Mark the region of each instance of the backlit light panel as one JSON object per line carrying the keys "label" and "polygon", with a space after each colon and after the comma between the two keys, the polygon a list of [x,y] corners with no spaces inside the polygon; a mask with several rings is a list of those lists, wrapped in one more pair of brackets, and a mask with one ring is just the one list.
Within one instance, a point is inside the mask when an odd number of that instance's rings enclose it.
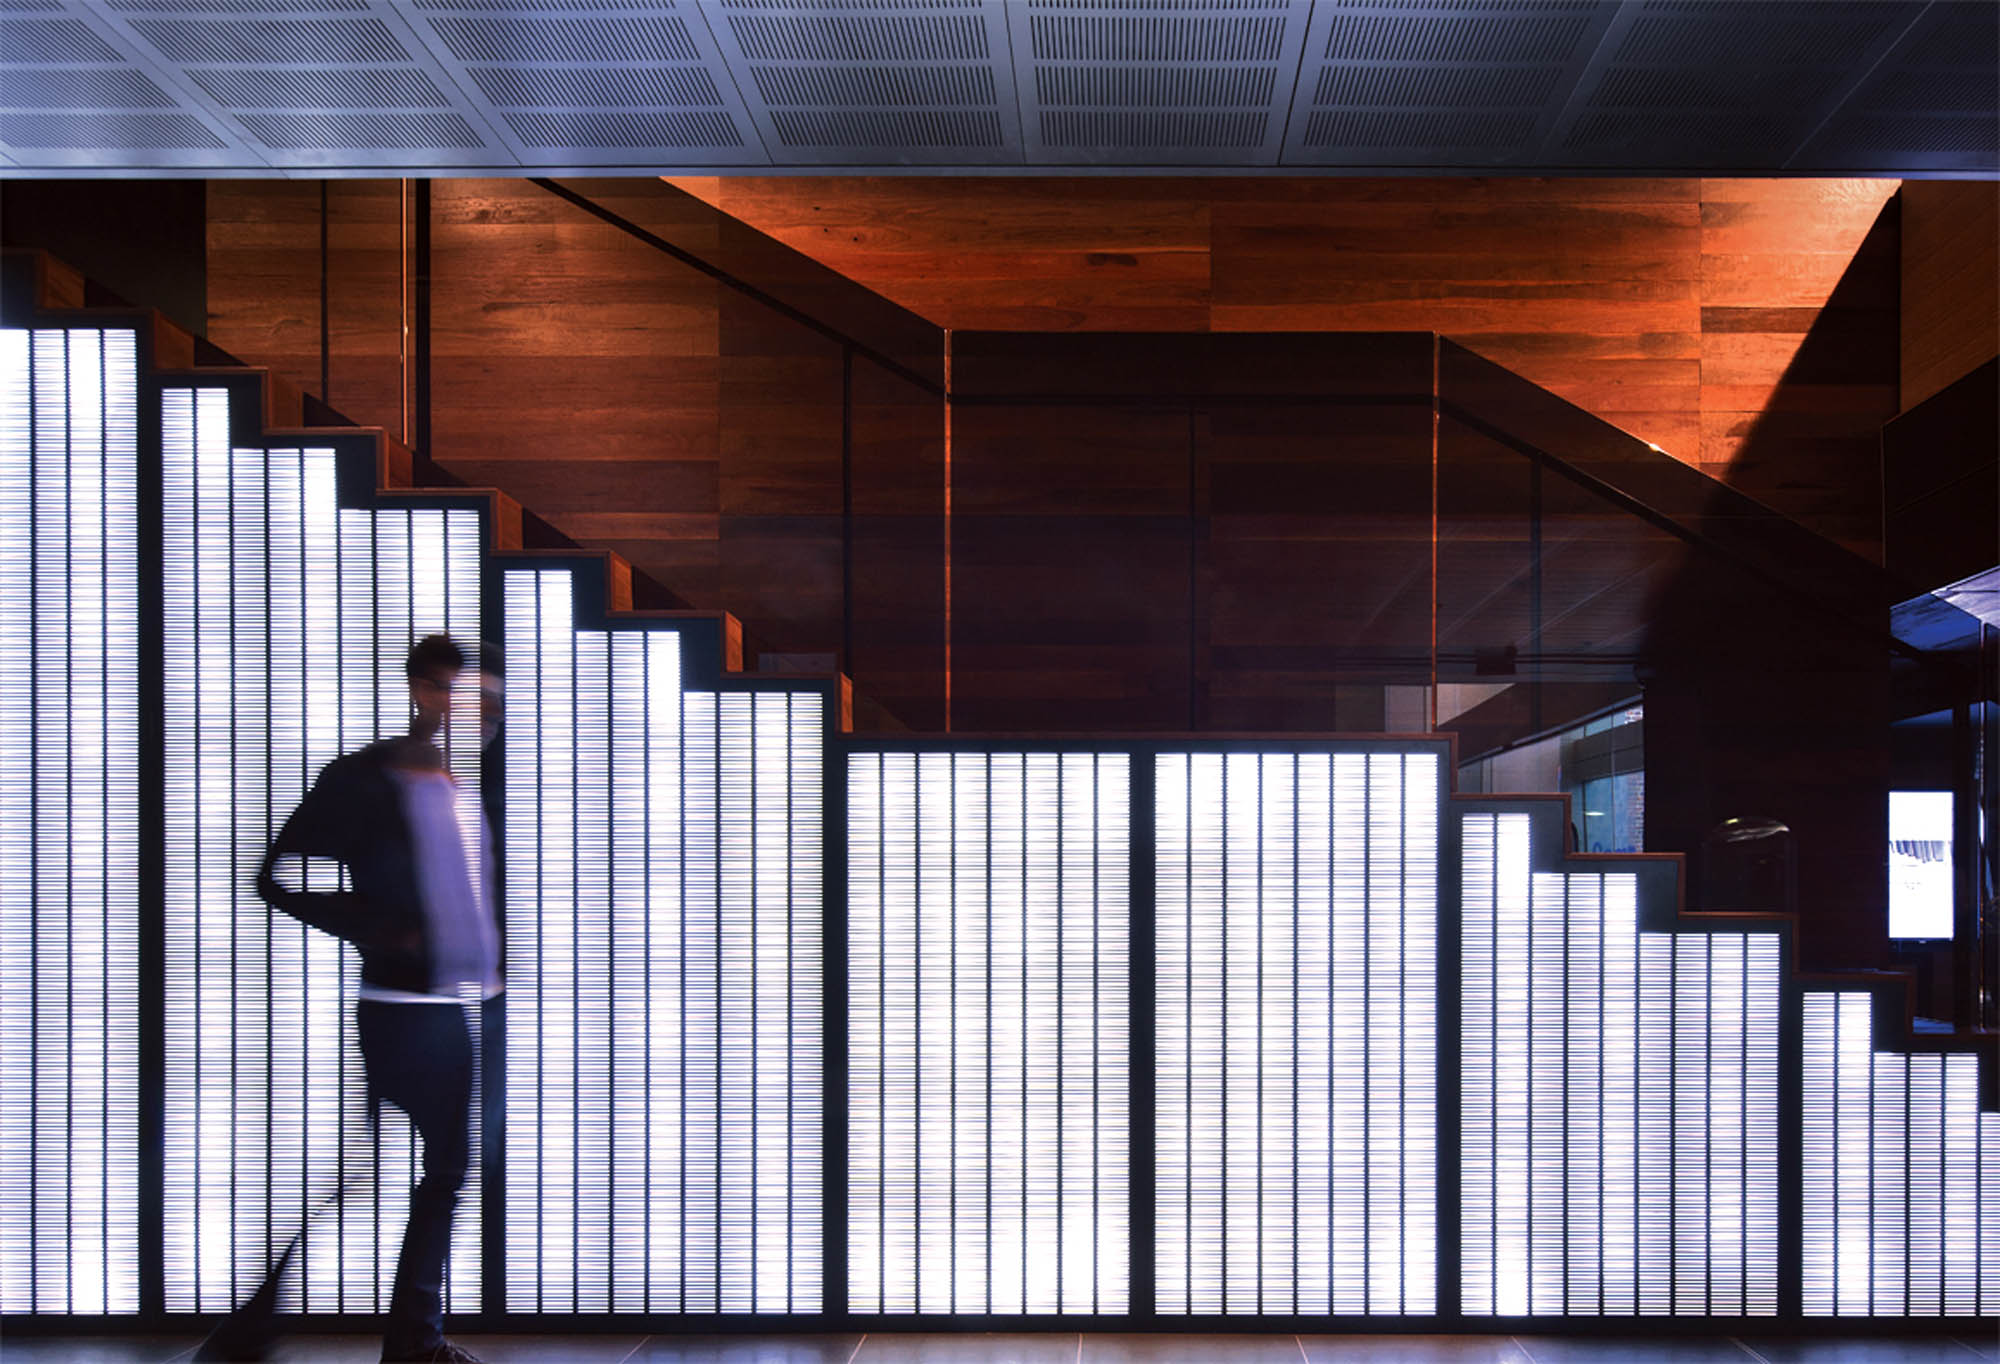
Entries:
{"label": "backlit light panel", "polygon": [[0,1313],[123,1315],[139,1309],[139,884],[137,388],[136,336],[132,331],[0,329],[0,807]]}
{"label": "backlit light panel", "polygon": [[1439,766],[1433,753],[1272,754],[1164,754],[1157,759],[1157,1310],[1164,1315],[1416,1315],[1437,1310],[1436,986]]}
{"label": "backlit light panel", "polygon": [[1463,820],[1462,1110],[1462,1302],[1467,1315],[1770,1315],[1777,1312],[1779,940],[1776,934],[1640,932],[1634,875],[1534,871],[1530,866],[1528,814],[1474,814]]}
{"label": "backlit light panel", "polygon": [[814,692],[683,693],[679,636],[667,630],[578,630],[568,570],[507,571],[504,620],[509,661],[505,853],[508,944],[507,1297],[510,1312],[815,1313],[822,1308],[822,774],[825,733],[824,699]]}
{"label": "backlit light panel", "polygon": [[857,1313],[1116,1314],[1129,1310],[1129,757],[1094,753],[857,753],[849,760],[849,1080],[848,1309]]}
{"label": "backlit light panel", "polygon": [[1872,998],[1864,992],[1807,991],[1804,996],[1802,1311],[1809,1316],[2000,1316],[2000,1114],[1979,1111],[1977,1057],[1971,1053],[1881,1052],[1873,1047]]}
{"label": "backlit light panel", "polygon": [[[329,759],[409,727],[405,657],[414,638],[444,630],[465,641],[479,637],[480,527],[476,511],[340,508],[333,450],[233,446],[226,390],[184,387],[163,392],[165,779],[165,1292],[168,1311],[227,1311],[257,1286],[269,1261],[310,1221],[311,1231],[280,1305],[312,1312],[384,1311],[416,1171],[413,1136],[401,1111],[385,1108],[379,1148],[369,1134],[351,1015],[359,962],[347,946],[268,907],[255,895],[252,878],[271,839]],[[447,1286],[451,1311],[478,1309],[480,1201],[477,1160],[457,1211]],[[478,746],[452,745],[448,757],[467,801],[478,800]],[[290,872],[306,890],[338,887],[338,865],[308,863]]]}

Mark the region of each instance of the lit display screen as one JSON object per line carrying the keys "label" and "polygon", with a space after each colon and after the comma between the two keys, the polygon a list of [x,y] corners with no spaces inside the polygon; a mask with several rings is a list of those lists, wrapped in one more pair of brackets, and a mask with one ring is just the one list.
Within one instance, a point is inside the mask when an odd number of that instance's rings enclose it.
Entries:
{"label": "lit display screen", "polygon": [[509,697],[505,739],[508,986],[506,1287],[510,1312],[801,1313],[822,1308],[822,779],[825,709],[820,694],[683,692],[678,636],[668,631],[576,629],[568,570],[508,571],[504,575]]}
{"label": "lit display screen", "polygon": [[[165,696],[165,1059],[164,1226],[166,1307],[171,1311],[226,1311],[250,1293],[273,1258],[312,1217],[299,1266],[279,1299],[290,1311],[383,1311],[416,1173],[414,1139],[400,1110],[385,1109],[379,1148],[368,1130],[360,1059],[350,1020],[359,964],[346,946],[267,907],[255,894],[251,879],[274,834],[330,759],[409,727],[404,659],[414,638],[441,630],[469,639],[479,635],[480,525],[475,511],[340,508],[333,450],[232,446],[227,391],[185,387],[162,394]],[[479,1302],[479,1194],[476,1162],[455,1223],[446,1294],[453,1311],[476,1310]],[[479,799],[478,748],[462,744],[447,754],[465,800]],[[340,868],[306,864],[300,889],[335,889]]]}
{"label": "lit display screen", "polygon": [[139,723],[136,337],[131,331],[0,330],[0,653],[0,1313],[121,1315],[139,1308]]}
{"label": "lit display screen", "polygon": [[849,762],[849,1310],[861,1313],[1125,1313],[1129,1299],[1129,760],[1125,755],[968,753],[856,754]]}
{"label": "lit display screen", "polygon": [[1528,814],[1477,814],[1463,818],[1461,1293],[1466,1315],[1774,1315],[1778,1309],[1779,940],[1776,934],[1640,932],[1634,876],[1531,870]]}
{"label": "lit display screen", "polygon": [[1895,1053],[1873,1049],[1873,998],[1865,993],[1808,991],[1804,997],[1803,1150],[1803,1312],[1809,1316],[1947,1316],[2000,1313],[2000,1114],[1979,1111],[1977,1060],[1973,1054]]}
{"label": "lit display screen", "polygon": [[1896,938],[1949,939],[1954,935],[1953,797],[1950,791],[1895,791],[1889,792],[1889,843],[1888,866],[1889,936]]}
{"label": "lit display screen", "polygon": [[1435,754],[1164,754],[1157,760],[1157,1310],[1162,1314],[1424,1314],[1437,1310],[1436,988],[1439,767]]}

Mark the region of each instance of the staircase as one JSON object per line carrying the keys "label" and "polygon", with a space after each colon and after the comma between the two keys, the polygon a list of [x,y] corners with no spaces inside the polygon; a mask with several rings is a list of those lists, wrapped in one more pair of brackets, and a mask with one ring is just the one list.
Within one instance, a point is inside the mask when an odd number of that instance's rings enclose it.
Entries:
{"label": "staircase", "polygon": [[[0,1025],[7,1030],[0,1185],[28,1192],[29,1216],[0,1225],[7,1318],[166,1320],[224,1310],[243,1288],[234,1251],[283,1241],[316,1188],[283,1137],[334,1150],[355,1130],[341,1006],[352,981],[344,951],[255,903],[243,871],[325,758],[399,723],[394,666],[412,633],[497,633],[509,654],[508,736],[497,755],[454,754],[503,833],[510,971],[504,1189],[469,1190],[453,1253],[450,1310],[483,1319],[780,1317],[810,1323],[1291,1323],[1423,1318],[1457,1329],[1606,1318],[1768,1319],[2000,1315],[2000,1106],[1993,1036],[1915,1037],[1896,978],[1800,976],[1790,919],[1682,913],[1679,858],[1576,855],[1560,797],[1456,797],[1451,745],[1435,738],[854,739],[846,681],[742,673],[740,631],[725,614],[658,609],[619,557],[560,544],[504,493],[423,486],[418,461],[378,430],[303,426],[303,400],[140,310],[89,307],[78,279],[43,256],[8,260],[6,324],[38,329],[5,394],[31,421],[0,433],[0,505],[30,509],[24,552],[0,561],[0,804],[33,814],[0,835]],[[343,1318],[379,1312],[403,1196],[392,1178],[308,1250],[294,1310]],[[126,521],[137,529],[131,572],[104,570]],[[390,1124],[386,1167],[408,1168],[410,1136]]]}

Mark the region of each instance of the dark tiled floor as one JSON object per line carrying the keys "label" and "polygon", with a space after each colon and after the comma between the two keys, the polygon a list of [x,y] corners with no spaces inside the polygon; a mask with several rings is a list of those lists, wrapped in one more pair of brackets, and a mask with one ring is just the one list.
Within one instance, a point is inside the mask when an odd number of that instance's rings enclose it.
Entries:
{"label": "dark tiled floor", "polygon": [[[1971,1322],[1962,1336],[1898,1337],[1854,1334],[1808,1338],[1699,1336],[1664,1337],[1348,1335],[1121,1333],[980,1334],[880,1332],[867,1334],[692,1336],[665,1334],[468,1336],[460,1339],[492,1364],[1711,1364],[1971,1364],[2000,1359],[2000,1334]],[[190,1337],[16,1337],[0,1340],[0,1361],[10,1364],[164,1364],[187,1360],[196,1342]],[[287,1339],[274,1357],[285,1364],[373,1364],[380,1350],[377,1340],[363,1335],[310,1335]]]}

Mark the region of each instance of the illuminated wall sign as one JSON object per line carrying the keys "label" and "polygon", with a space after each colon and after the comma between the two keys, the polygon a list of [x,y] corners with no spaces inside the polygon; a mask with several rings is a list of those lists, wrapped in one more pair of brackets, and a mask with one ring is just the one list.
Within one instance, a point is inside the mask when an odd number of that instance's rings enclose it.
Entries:
{"label": "illuminated wall sign", "polygon": [[[478,636],[482,531],[475,511],[340,508],[332,449],[233,447],[226,390],[177,388],[162,393],[166,796],[164,1245],[168,1311],[226,1311],[255,1287],[267,1262],[343,1184],[349,1193],[313,1221],[300,1270],[281,1299],[292,1311],[383,1311],[416,1171],[413,1136],[399,1110],[386,1110],[379,1162],[364,1114],[361,1062],[349,1021],[359,965],[347,947],[266,907],[250,884],[263,851],[324,764],[339,754],[407,729],[409,704],[403,661],[414,638],[436,631]],[[447,1295],[453,1311],[477,1310],[480,1293],[477,1165],[455,1225]],[[479,751],[468,745],[449,754],[462,788],[476,800]],[[306,888],[331,888],[338,869],[306,867]]]}
{"label": "illuminated wall sign", "polygon": [[0,1313],[121,1315],[139,1308],[139,687],[136,337],[132,331],[0,330],[0,740]]}
{"label": "illuminated wall sign", "polygon": [[1121,1314],[1129,1302],[1129,757],[1120,753],[857,753],[849,759],[849,1074],[848,1309],[856,1313]]}
{"label": "illuminated wall sign", "polygon": [[1461,1292],[1467,1315],[1774,1315],[1778,1309],[1779,939],[1775,933],[1641,932],[1633,875],[1531,870],[1529,814],[1471,814],[1463,817]]}
{"label": "illuminated wall sign", "polygon": [[1164,754],[1157,759],[1157,1309],[1162,1315],[1431,1314],[1437,1303],[1436,993],[1439,766],[1436,753]]}
{"label": "illuminated wall sign", "polygon": [[683,691],[678,636],[668,631],[577,629],[570,572],[510,570],[504,575],[509,697],[505,744],[508,975],[507,1300],[510,1312],[815,1313],[822,1306],[822,775],[826,716],[818,693]]}
{"label": "illuminated wall sign", "polygon": [[1972,1054],[1901,1054],[1874,1049],[1872,997],[1866,993],[1809,991],[1804,995],[1803,1156],[1803,1312],[1809,1316],[1952,1316],[2000,1313],[2000,1114],[1979,1110],[1977,1060]]}

